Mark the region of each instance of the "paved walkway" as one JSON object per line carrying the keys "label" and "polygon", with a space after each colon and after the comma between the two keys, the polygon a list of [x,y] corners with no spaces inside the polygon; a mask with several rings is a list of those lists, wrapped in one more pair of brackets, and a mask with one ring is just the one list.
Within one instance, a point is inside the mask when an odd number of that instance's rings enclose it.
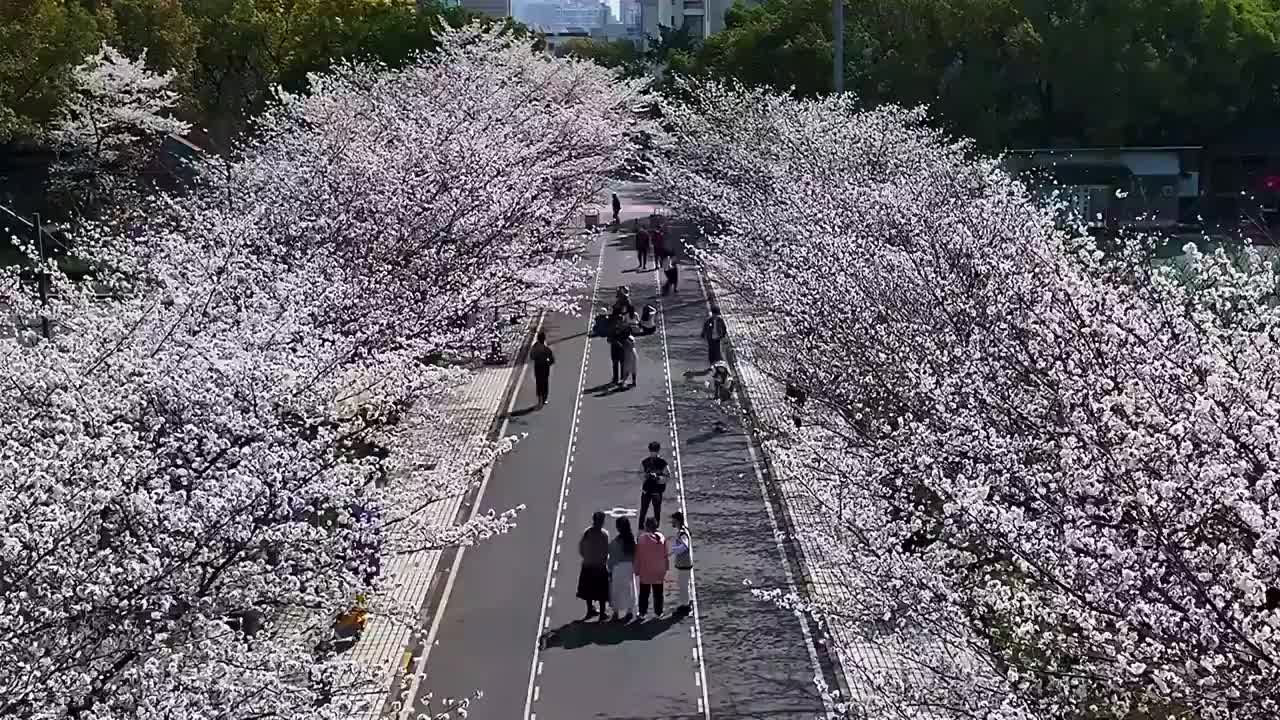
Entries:
{"label": "paved walkway", "polygon": [[[918,683],[925,684],[925,672],[916,660],[924,643],[935,653],[941,646],[904,628],[892,631],[856,620],[852,614],[832,610],[855,604],[860,580],[849,572],[850,560],[840,551],[844,544],[843,529],[838,525],[839,515],[817,498],[838,495],[836,488],[815,488],[768,463],[765,472],[784,510],[783,523],[795,549],[802,593],[823,611],[822,644],[839,670],[833,690],[838,690],[843,704],[848,703],[852,710],[896,704],[903,687]],[[759,355],[767,351],[769,340],[780,332],[765,313],[754,312],[739,294],[712,275],[697,278],[720,307],[729,327],[730,361],[740,385],[741,399],[759,429],[782,428],[793,424],[792,405],[785,398],[785,384],[763,372]],[[809,421],[802,432],[821,446],[821,429]],[[913,716],[924,718],[943,717],[926,708],[913,708]],[[761,437],[761,452],[770,459],[774,440]]]}
{"label": "paved walkway", "polygon": [[[425,679],[413,694],[412,710],[423,713],[428,690],[438,699],[484,693],[470,708],[470,718],[545,720],[676,718],[816,718],[825,712],[813,682],[817,657],[800,616],[754,598],[744,580],[762,588],[791,586],[770,504],[745,437],[737,427],[722,435],[711,431],[716,412],[704,388],[705,349],[699,335],[707,304],[688,266],[679,298],[659,299],[656,273],[636,271],[630,239],[605,232],[583,257],[596,272],[593,299],[577,317],[551,316],[543,321],[556,355],[550,405],[534,409],[532,382],[522,383],[506,419],[508,432],[529,435],[496,465],[478,505],[501,508],[525,505],[518,528],[509,534],[466,550],[459,562],[441,566],[444,590],[424,654]],[[581,621],[585,605],[574,597],[578,567],[576,540],[595,509],[633,514],[639,502],[639,463],[650,440],[658,440],[676,472],[664,502],[663,515],[683,506],[694,530],[696,612],[689,618],[653,620],[625,627]],[[659,333],[639,341],[639,387],[619,392],[607,388],[611,368],[605,341],[586,337],[593,307],[608,305],[619,284],[628,284],[635,303],[651,302],[660,308]],[[624,187],[624,219],[647,216],[656,208]],[[673,604],[676,588],[668,582],[667,598]]]}

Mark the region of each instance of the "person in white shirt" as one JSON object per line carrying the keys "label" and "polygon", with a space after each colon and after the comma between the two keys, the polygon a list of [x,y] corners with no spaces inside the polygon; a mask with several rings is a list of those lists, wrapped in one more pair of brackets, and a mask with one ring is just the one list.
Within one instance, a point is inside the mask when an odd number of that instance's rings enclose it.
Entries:
{"label": "person in white shirt", "polygon": [[691,584],[692,565],[691,536],[686,524],[684,514],[678,511],[673,513],[670,517],[674,530],[668,541],[668,548],[673,560],[672,564],[676,572],[678,598],[678,602],[674,612],[678,614],[686,614],[692,611]]}

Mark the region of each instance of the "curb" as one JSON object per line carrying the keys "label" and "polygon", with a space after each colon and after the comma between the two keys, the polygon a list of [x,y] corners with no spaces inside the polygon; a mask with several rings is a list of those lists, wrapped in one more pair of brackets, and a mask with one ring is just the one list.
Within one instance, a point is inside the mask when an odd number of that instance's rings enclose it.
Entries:
{"label": "curb", "polygon": [[[487,369],[504,371],[506,376],[495,406],[485,409],[489,416],[482,433],[485,441],[497,441],[503,418],[503,410],[510,402],[529,352],[541,314],[529,319],[520,335],[519,344],[504,365],[481,365],[473,372],[482,372]],[[388,681],[378,691],[384,698],[380,705],[371,706],[359,716],[371,720],[378,718],[397,718],[406,704],[416,703],[415,697],[401,698],[401,691],[406,688],[405,680],[417,659],[422,657],[426,633],[413,632],[400,660]],[[459,547],[449,547],[439,552],[429,579],[425,595],[417,617],[416,627],[428,628],[439,609],[447,579],[457,560]],[[477,499],[480,488],[478,483],[461,497],[457,509],[449,520],[451,525],[456,525],[466,520]]]}
{"label": "curb", "polygon": [[[784,535],[781,541],[788,560],[802,580],[799,590],[805,600],[813,601],[813,588],[819,584],[811,570],[811,563],[797,539],[797,524],[791,507],[780,485],[772,454],[766,449],[756,422],[747,428],[751,443],[764,466],[761,470],[769,496],[766,500],[773,505]],[[850,690],[847,674],[838,657],[825,642],[815,643],[815,649],[829,686],[839,689],[841,698],[848,699]],[[737,384],[734,390],[745,414],[753,419],[760,417],[741,377],[735,339],[730,332],[724,345],[724,358],[733,371]],[[718,305],[718,291],[703,266],[697,265],[697,271],[703,282],[708,299]],[[808,613],[803,615],[814,639],[830,637],[831,632],[822,628]]]}

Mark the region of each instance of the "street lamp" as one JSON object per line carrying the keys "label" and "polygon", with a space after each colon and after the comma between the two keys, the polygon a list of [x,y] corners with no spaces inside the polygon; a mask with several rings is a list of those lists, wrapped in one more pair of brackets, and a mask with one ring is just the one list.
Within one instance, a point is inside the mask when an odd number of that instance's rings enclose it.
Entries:
{"label": "street lamp", "polygon": [[[42,223],[41,215],[37,212],[34,216],[35,224],[36,240],[38,251],[39,263],[37,281],[38,279],[38,290],[42,307],[47,305],[48,297],[48,278],[46,273]],[[49,317],[42,311],[41,318],[42,335],[46,340],[51,338]]]}
{"label": "street lamp", "polygon": [[833,92],[838,93],[844,92],[844,77],[843,73],[844,57],[844,25],[843,0],[833,0]]}

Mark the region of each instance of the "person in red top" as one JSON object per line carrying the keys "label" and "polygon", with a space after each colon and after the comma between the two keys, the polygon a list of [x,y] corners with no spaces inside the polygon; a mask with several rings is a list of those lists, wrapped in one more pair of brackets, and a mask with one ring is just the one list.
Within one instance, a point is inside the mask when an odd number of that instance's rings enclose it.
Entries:
{"label": "person in red top", "polygon": [[670,558],[664,536],[657,531],[657,518],[649,517],[644,524],[645,530],[638,539],[635,553],[634,566],[639,586],[639,598],[638,617],[643,620],[648,610],[650,596],[652,593],[655,616],[661,618],[663,614],[663,587],[669,567]]}

